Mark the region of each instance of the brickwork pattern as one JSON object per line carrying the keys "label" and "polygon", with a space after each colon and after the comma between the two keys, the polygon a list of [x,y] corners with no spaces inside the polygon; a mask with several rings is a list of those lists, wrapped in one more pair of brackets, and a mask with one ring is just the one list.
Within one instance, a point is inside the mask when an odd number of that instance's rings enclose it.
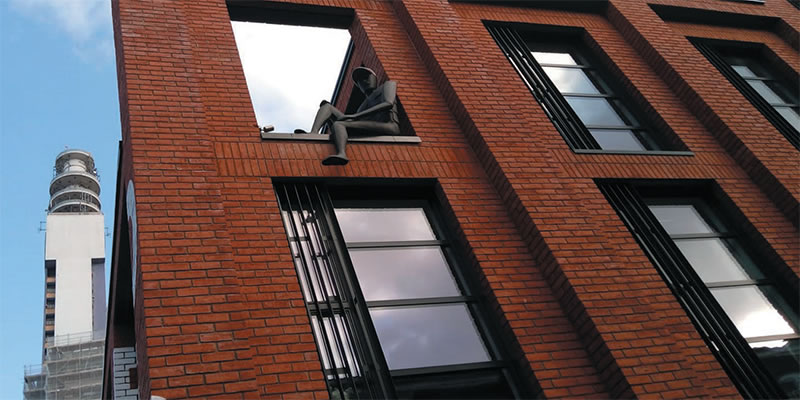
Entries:
{"label": "brickwork pattern", "polygon": [[135,347],[122,347],[113,349],[113,396],[114,400],[138,400],[138,389],[135,382],[132,381],[132,376],[136,377],[137,359]]}
{"label": "brickwork pattern", "polygon": [[[276,2],[356,9],[350,33],[356,44],[350,68],[364,63],[381,77],[399,81],[398,96],[422,144],[353,144],[348,148],[352,161],[345,167],[322,167],[318,161],[331,151],[330,143],[260,141],[224,0],[114,0],[123,130],[123,179],[135,180],[141,261],[136,308],[140,395],[170,398],[324,398],[328,396],[272,185],[276,177],[438,179],[440,200],[502,326],[503,338],[526,377],[538,381],[545,397],[736,397],[737,391],[634,239],[594,184],[596,178],[714,179],[790,268],[782,274],[797,286],[800,254],[797,244],[798,155],[762,117],[728,111],[737,100],[710,66],[698,70],[705,60],[683,37],[688,34],[734,39],[753,32],[662,21],[643,0],[612,1],[604,14],[595,14],[430,0],[290,0]],[[571,151],[487,32],[481,20],[581,27],[607,68],[664,132],[693,151],[693,156],[578,154]],[[799,69],[786,36],[797,31],[796,9],[768,0],[768,7],[717,1],[653,0],[657,3],[782,17],[781,31],[758,36],[795,70]]]}

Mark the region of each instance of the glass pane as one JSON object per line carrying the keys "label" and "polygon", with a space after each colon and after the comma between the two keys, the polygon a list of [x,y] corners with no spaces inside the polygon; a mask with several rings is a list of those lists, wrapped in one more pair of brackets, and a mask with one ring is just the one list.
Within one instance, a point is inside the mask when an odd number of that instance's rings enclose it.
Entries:
{"label": "glass pane", "polygon": [[544,52],[531,52],[531,53],[539,64],[549,64],[572,65],[578,65],[572,56],[568,53]]}
{"label": "glass pane", "polygon": [[367,301],[391,300],[433,297],[456,296],[461,295],[448,265],[440,248],[436,247],[418,248],[388,249],[350,249],[350,255],[363,293]]}
{"label": "glass pane", "polygon": [[400,208],[396,209],[382,208],[365,209],[345,208],[339,208],[334,210],[343,235],[346,242],[406,241],[411,240],[436,240],[432,229],[422,208]]}
{"label": "glass pane", "polygon": [[375,308],[369,310],[387,362],[390,369],[399,369],[438,366],[490,361],[490,359],[466,305],[462,304],[452,304],[421,307]]}
{"label": "glass pane", "polygon": [[[300,280],[300,284],[307,302],[312,302],[312,289],[317,301],[325,301],[328,296],[335,296],[336,293],[330,271],[329,270],[330,266],[327,257],[317,250],[313,254],[309,251],[308,242],[304,241],[301,245],[303,250],[301,259],[297,251],[297,243],[290,243],[290,247],[295,258],[295,266]],[[308,282],[309,276],[311,280],[312,285],[310,288]],[[320,281],[325,284],[321,286]]]}
{"label": "glass pane", "polygon": [[745,78],[753,77],[757,77],[757,76],[749,67],[742,65],[731,65],[732,68],[741,76]]}
{"label": "glass pane", "polygon": [[742,266],[731,253],[723,241],[717,238],[709,238],[707,239],[687,239],[675,240],[676,244],[703,281],[707,283],[756,279],[763,278],[763,275],[753,270],[752,276],[746,272]]}
{"label": "glass pane", "polygon": [[619,150],[642,151],[646,150],[646,149],[631,130],[609,130],[593,129],[589,131],[603,150]]}
{"label": "glass pane", "polygon": [[611,106],[606,99],[600,98],[587,98],[573,97],[565,96],[566,100],[580,118],[585,125],[621,126],[626,124]]}
{"label": "glass pane", "polygon": [[785,392],[789,398],[795,399],[800,398],[800,339],[793,339],[791,340],[783,340],[764,342],[750,343],[750,345],[772,375]]}
{"label": "glass pane", "polygon": [[683,234],[710,233],[714,232],[706,223],[697,211],[694,206],[688,204],[684,205],[648,205],[649,209],[656,217],[668,234],[672,235]]}
{"label": "glass pane", "polygon": [[712,293],[730,318],[745,338],[753,337],[796,333],[780,312],[767,300],[762,291],[770,288],[761,288],[753,286],[745,287],[723,288],[710,289]]}
{"label": "glass pane", "polygon": [[543,67],[545,72],[561,93],[574,93],[597,94],[601,93],[581,69],[553,67]]}
{"label": "glass pane", "polygon": [[312,328],[318,347],[323,368],[328,374],[328,379],[332,378],[335,372],[330,370],[335,369],[339,370],[340,377],[343,373],[348,372],[353,376],[359,376],[358,365],[355,359],[355,353],[351,342],[349,330],[342,315],[335,315],[335,331],[330,317],[323,318],[324,333],[319,321],[319,317],[315,316],[311,318]]}
{"label": "glass pane", "polygon": [[771,91],[777,94],[783,101],[785,103],[789,104],[793,103],[797,103],[798,97],[798,89],[795,88],[793,91],[785,85],[778,81],[763,81],[769,87]]}
{"label": "glass pane", "polygon": [[772,103],[783,103],[784,99],[782,98],[774,91],[764,82],[759,80],[747,80],[748,84],[756,90],[767,102]]}
{"label": "glass pane", "polygon": [[782,115],[787,122],[793,126],[796,130],[800,131],[800,115],[798,115],[798,112],[788,107],[775,107],[776,111]]}

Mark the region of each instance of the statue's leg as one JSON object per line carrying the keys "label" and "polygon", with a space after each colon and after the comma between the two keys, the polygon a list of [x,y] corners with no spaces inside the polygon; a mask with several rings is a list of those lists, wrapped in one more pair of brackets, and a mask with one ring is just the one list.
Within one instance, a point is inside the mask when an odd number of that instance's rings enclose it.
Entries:
{"label": "statue's leg", "polygon": [[395,135],[399,134],[399,128],[396,124],[370,121],[337,121],[332,124],[333,136],[332,140],[336,149],[336,154],[329,156],[323,160],[323,165],[343,165],[349,162],[345,149],[347,144],[348,137],[347,128],[353,128],[365,131],[376,136],[385,135]]}
{"label": "statue's leg", "polygon": [[311,129],[309,133],[318,133],[323,125],[330,120],[336,121],[341,118],[344,114],[329,103],[325,102],[320,106],[316,115]]}
{"label": "statue's leg", "polygon": [[333,135],[332,140],[336,150],[336,153],[325,158],[322,162],[325,165],[346,165],[349,161],[345,151],[348,137],[347,130],[347,126],[357,121],[337,121],[332,124]]}

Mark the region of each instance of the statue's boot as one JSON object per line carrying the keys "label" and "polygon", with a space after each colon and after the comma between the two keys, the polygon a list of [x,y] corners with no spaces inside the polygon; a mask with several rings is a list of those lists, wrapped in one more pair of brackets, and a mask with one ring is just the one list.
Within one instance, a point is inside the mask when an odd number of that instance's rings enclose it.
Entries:
{"label": "statue's boot", "polygon": [[308,132],[302,129],[295,129],[294,132],[296,134],[308,134]]}
{"label": "statue's boot", "polygon": [[345,165],[349,162],[349,158],[343,155],[336,154],[327,157],[323,159],[322,164],[325,165]]}

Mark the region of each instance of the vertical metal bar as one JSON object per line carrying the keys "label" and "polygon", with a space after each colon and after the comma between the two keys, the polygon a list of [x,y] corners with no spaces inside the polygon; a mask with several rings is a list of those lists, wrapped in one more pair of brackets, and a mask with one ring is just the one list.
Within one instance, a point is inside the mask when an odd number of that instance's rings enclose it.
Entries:
{"label": "vertical metal bar", "polygon": [[531,54],[529,49],[517,31],[510,27],[491,25],[487,27],[491,35],[501,48],[534,95],[549,115],[556,128],[560,131],[570,146],[577,149],[600,149],[599,145],[574,111],[566,101],[541,67]]}
{"label": "vertical metal bar", "polygon": [[[389,371],[385,366],[382,350],[378,341],[372,334],[374,330],[366,303],[357,284],[357,279],[350,270],[343,265],[345,259],[339,258],[337,262],[341,268],[337,269],[343,283],[347,285],[348,295],[352,296],[349,300],[353,306],[352,310],[356,317],[353,322],[359,325],[355,327],[359,333],[359,345],[365,347],[364,354],[369,355],[369,363],[363,366],[371,368],[364,373],[376,373],[375,382],[378,386],[379,393],[370,392],[374,398],[396,398]],[[329,196],[321,194],[318,188],[314,187],[318,199],[324,210],[328,210],[332,213],[334,208]],[[349,251],[344,245],[334,240],[332,244],[336,254],[345,258]],[[333,237],[334,223],[334,216],[329,213],[325,213],[327,224],[325,225],[330,231],[331,237]]]}
{"label": "vertical metal bar", "polygon": [[[330,272],[330,264],[327,250],[324,245],[323,241],[324,237],[320,235],[318,228],[318,212],[315,208],[306,185],[303,185],[309,207],[309,219],[303,218],[301,223],[304,234],[309,238],[309,249],[312,254],[312,262],[323,292],[328,291],[322,273],[324,267]],[[329,297],[326,293],[325,298],[326,305],[331,312],[331,325],[335,342],[343,365],[345,370],[345,377],[349,379],[354,391],[356,388],[351,372],[348,355],[345,349],[345,343],[341,337],[336,320],[336,313]],[[324,256],[322,262],[326,265],[321,266],[314,253],[312,232],[308,226],[308,220],[313,220],[312,227],[317,237],[320,254]],[[298,203],[302,204],[301,195],[296,184],[294,190]],[[340,295],[336,297],[341,299],[341,291],[336,288],[335,281],[330,282],[331,289],[335,290]],[[339,299],[339,305],[341,310],[346,309]],[[338,379],[339,373],[334,371]],[[334,363],[334,370],[337,368]]]}
{"label": "vertical metal bar", "polygon": [[757,109],[761,112],[763,116],[773,124],[786,138],[794,147],[800,150],[800,132],[781,115],[753,88],[748,84],[712,46],[702,40],[694,39],[690,41],[708,60],[713,65],[717,68],[722,75],[726,77],[731,84],[738,89],[747,100]]}
{"label": "vertical metal bar", "polygon": [[774,398],[783,397],[782,392],[763,368],[749,346],[705,285],[657,220],[629,185],[622,183],[604,183],[599,185],[600,189],[620,215],[683,307],[709,346],[745,397],[752,398]]}
{"label": "vertical metal bar", "polygon": [[[346,398],[343,386],[339,378],[338,373],[335,373],[336,363],[332,348],[328,342],[327,330],[325,326],[324,319],[317,297],[309,270],[309,265],[303,253],[302,241],[294,219],[295,213],[289,193],[287,185],[281,185],[283,189],[286,200],[288,219],[294,239],[299,258],[302,266],[302,271],[305,276],[314,310],[316,314],[313,318],[317,318],[319,328],[322,333],[321,338],[322,344],[325,348],[325,352],[328,358],[330,368],[333,369],[337,388],[339,391],[342,399]],[[302,203],[298,202],[297,206],[299,214],[300,222],[303,218],[303,212]],[[326,383],[328,382],[327,371],[325,374]],[[310,302],[304,298],[307,306]],[[305,292],[301,295],[305,298]]]}
{"label": "vertical metal bar", "polygon": [[[351,333],[351,350],[355,361],[364,381],[364,385],[372,398],[377,398],[386,396],[376,388],[370,376],[372,372],[370,366],[366,361],[368,352],[363,348],[362,343],[365,331],[363,321],[355,321],[359,318],[359,314],[355,309],[357,306],[354,299],[354,291],[344,274],[340,260],[336,257],[332,257],[329,262],[338,266],[332,269],[333,275],[339,290],[340,296],[344,298],[346,303],[350,305],[346,310],[343,321],[347,330]],[[323,195],[317,186],[313,187],[314,197],[309,191],[308,195],[313,203],[315,198],[321,212],[320,218],[325,219],[329,223],[319,224],[320,232],[320,237],[329,238],[333,238],[332,228],[327,218],[329,212],[333,212],[333,208],[329,203],[324,200],[328,197]],[[337,250],[335,243],[331,243],[330,253],[335,254]],[[348,311],[355,314],[355,318],[347,315]],[[359,337],[353,336],[353,332],[359,332]]]}

